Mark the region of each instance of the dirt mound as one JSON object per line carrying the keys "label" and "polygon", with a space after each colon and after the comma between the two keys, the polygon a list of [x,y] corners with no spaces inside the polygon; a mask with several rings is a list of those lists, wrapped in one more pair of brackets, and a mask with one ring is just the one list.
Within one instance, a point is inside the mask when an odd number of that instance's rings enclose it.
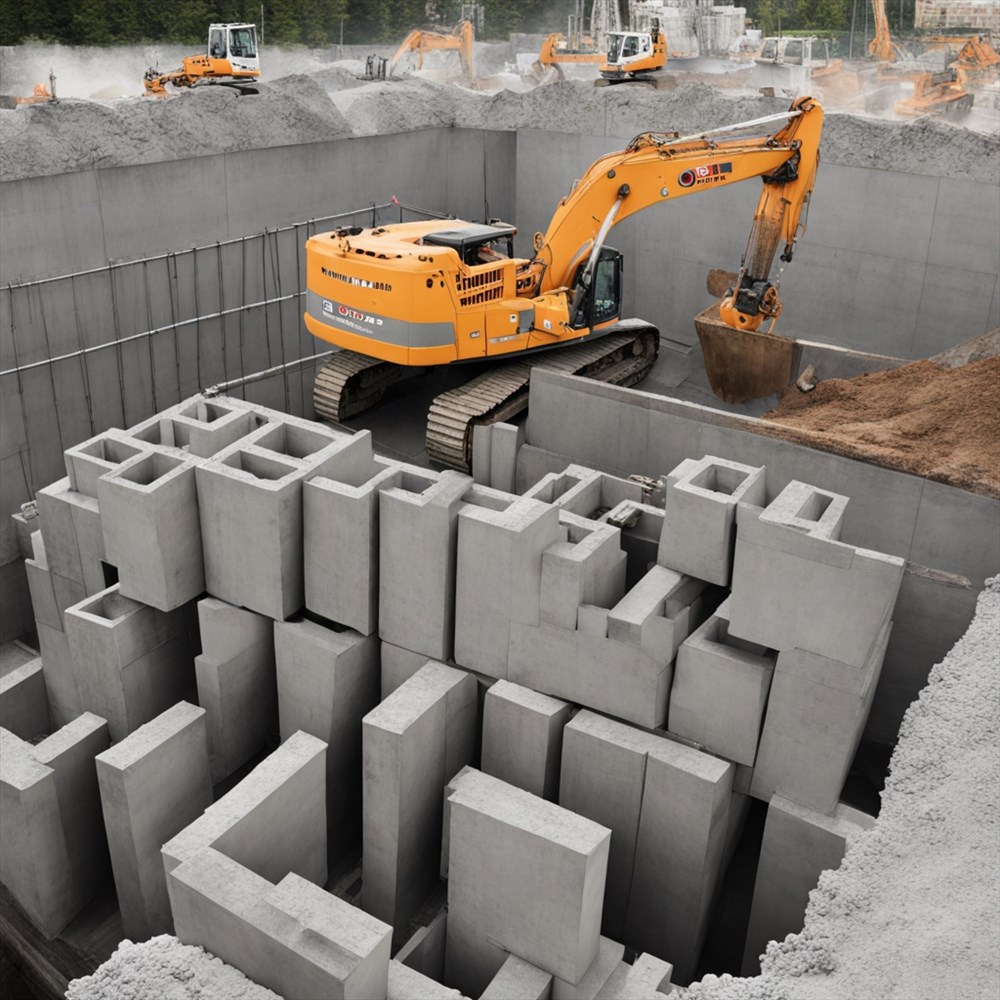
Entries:
{"label": "dirt mound", "polygon": [[914,362],[893,370],[864,375],[850,380],[831,379],[822,382],[809,394],[792,387],[784,391],[777,407],[762,418],[770,423],[763,432],[921,476],[1000,499],[1000,355],[952,368],[943,367],[930,361]]}

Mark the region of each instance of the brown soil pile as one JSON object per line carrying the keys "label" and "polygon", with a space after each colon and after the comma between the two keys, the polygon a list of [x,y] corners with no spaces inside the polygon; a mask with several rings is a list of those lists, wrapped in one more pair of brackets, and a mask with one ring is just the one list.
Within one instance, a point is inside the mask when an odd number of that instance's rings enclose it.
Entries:
{"label": "brown soil pile", "polygon": [[813,392],[803,393],[793,386],[784,392],[777,407],[762,418],[784,426],[763,428],[764,432],[880,465],[909,472],[1000,499],[1000,355],[950,369],[923,360],[889,371],[873,373],[848,380],[832,379],[819,383]]}

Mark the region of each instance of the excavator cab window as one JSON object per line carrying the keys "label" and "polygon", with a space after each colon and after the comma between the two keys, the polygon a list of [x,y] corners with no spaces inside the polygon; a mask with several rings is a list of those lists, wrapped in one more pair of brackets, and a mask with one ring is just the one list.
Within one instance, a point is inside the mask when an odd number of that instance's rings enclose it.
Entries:
{"label": "excavator cab window", "polygon": [[624,40],[624,36],[615,34],[609,34],[608,62],[612,64],[618,62],[621,53]]}
{"label": "excavator cab window", "polygon": [[230,54],[239,58],[253,58],[257,56],[255,32],[252,28],[245,28],[231,29],[229,33],[230,39]]}
{"label": "excavator cab window", "polygon": [[[621,306],[623,259],[621,252],[605,245],[600,251],[586,299],[571,322],[574,327],[595,327],[620,318]],[[583,261],[578,268],[574,281],[574,287],[579,283],[587,262]]]}
{"label": "excavator cab window", "polygon": [[803,43],[801,39],[796,39],[788,42],[785,48],[784,55],[784,62],[791,64],[800,65],[803,63]]}
{"label": "excavator cab window", "polygon": [[633,56],[637,54],[638,42],[638,38],[635,36],[629,36],[624,39],[622,50],[622,58]]}
{"label": "excavator cab window", "polygon": [[209,50],[209,54],[211,58],[226,58],[225,32],[221,30],[212,30],[210,33]]}

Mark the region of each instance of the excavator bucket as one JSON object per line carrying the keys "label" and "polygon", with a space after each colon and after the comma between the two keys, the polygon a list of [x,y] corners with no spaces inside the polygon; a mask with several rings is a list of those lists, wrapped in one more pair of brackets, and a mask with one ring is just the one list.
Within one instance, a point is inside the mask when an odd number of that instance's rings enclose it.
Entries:
{"label": "excavator bucket", "polygon": [[777,392],[791,381],[795,341],[790,339],[763,332],[753,332],[735,329],[722,322],[717,303],[695,316],[694,321],[701,345],[708,380],[714,394],[728,403],[741,403]]}

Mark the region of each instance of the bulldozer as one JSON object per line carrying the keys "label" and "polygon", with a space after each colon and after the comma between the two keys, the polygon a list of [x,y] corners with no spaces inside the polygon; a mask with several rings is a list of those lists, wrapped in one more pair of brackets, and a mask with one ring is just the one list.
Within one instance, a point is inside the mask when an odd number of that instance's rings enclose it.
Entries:
{"label": "bulldozer", "polygon": [[181,68],[162,73],[156,68],[149,68],[144,76],[144,93],[148,96],[164,97],[168,95],[167,86],[187,88],[209,84],[234,87],[241,93],[258,93],[253,84],[261,77],[255,24],[245,23],[210,24],[206,54],[184,57]]}
{"label": "bulldozer", "polygon": [[456,51],[459,56],[463,71],[467,79],[473,79],[474,26],[470,20],[461,20],[449,33],[432,30],[414,30],[406,37],[392,57],[388,65],[389,77],[399,62],[409,53],[416,53],[418,60],[418,68],[423,69],[423,60],[426,53],[437,51]]}
{"label": "bulldozer", "polygon": [[[788,112],[687,136],[657,132],[640,133],[622,150],[598,158],[559,203],[545,232],[535,233],[530,260],[513,256],[514,227],[496,220],[486,224],[440,218],[370,227],[344,227],[312,236],[306,243],[306,327],[314,336],[338,348],[315,377],[313,399],[317,418],[339,422],[378,403],[390,385],[435,365],[488,365],[483,373],[435,398],[429,410],[426,437],[429,458],[459,470],[470,468],[473,427],[511,418],[526,407],[529,380],[534,367],[587,376],[620,385],[636,385],[650,372],[659,351],[659,330],[642,319],[622,319],[623,255],[605,242],[613,227],[639,211],[759,176],[764,181],[746,252],[717,305],[695,319],[710,381],[721,398],[752,398],[776,391],[790,380],[793,341],[772,333],[782,306],[771,269],[780,243],[782,261],[790,261],[816,175],[824,110],[806,96],[793,102]],[[746,137],[745,132],[776,121],[784,124],[771,134]]]}

